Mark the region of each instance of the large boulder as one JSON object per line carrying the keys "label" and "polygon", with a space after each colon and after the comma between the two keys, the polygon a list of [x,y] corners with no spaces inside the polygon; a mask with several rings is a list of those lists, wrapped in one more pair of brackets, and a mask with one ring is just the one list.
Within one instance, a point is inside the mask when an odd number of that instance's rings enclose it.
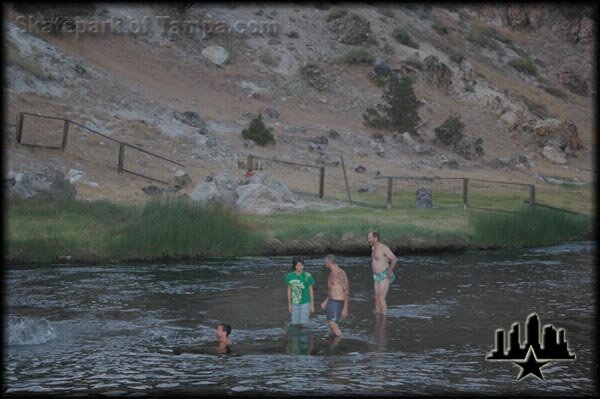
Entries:
{"label": "large boulder", "polygon": [[300,74],[307,83],[309,85],[320,91],[325,91],[329,89],[331,85],[332,80],[325,72],[321,67],[313,63],[309,63],[300,68]]}
{"label": "large boulder", "polygon": [[355,45],[363,43],[368,39],[370,34],[371,34],[370,23],[364,16],[351,13],[340,18],[336,18],[329,23],[329,29],[336,34],[337,40],[344,44]]}
{"label": "large boulder", "polygon": [[448,92],[452,84],[452,72],[449,67],[440,61],[436,56],[431,55],[424,58],[424,68],[425,80],[444,92]]}
{"label": "large boulder", "polygon": [[544,119],[534,124],[533,131],[536,143],[540,146],[556,146],[563,150],[568,147],[573,150],[579,150],[583,148],[581,140],[578,134],[577,127],[572,121],[565,119]]}
{"label": "large boulder", "polygon": [[245,184],[237,187],[236,192],[238,196],[236,203],[236,208],[242,212],[251,214],[262,215],[266,215],[285,210],[302,210],[305,204],[296,204],[291,201],[286,201],[285,196],[281,192],[277,191],[273,188],[260,184]]}
{"label": "large boulder", "polygon": [[173,178],[173,186],[176,187],[180,188],[184,188],[192,184],[192,180],[188,173],[184,172],[186,171],[179,170],[175,172],[175,174]]}
{"label": "large boulder", "polygon": [[553,119],[531,120],[515,125],[512,129],[511,133],[512,137],[518,140],[528,142],[536,145],[539,147],[552,146],[557,147],[564,151],[574,151],[583,149],[583,145],[577,130],[577,126],[571,121],[567,119]]}
{"label": "large boulder", "polygon": [[215,180],[214,179],[209,181],[205,181],[196,186],[190,195],[191,200],[197,202],[203,206],[216,202],[222,202],[223,198],[217,187]]}
{"label": "large boulder", "polygon": [[183,123],[193,127],[203,128],[207,127],[205,123],[197,112],[193,111],[186,111],[182,112],[178,111],[173,111],[172,116],[179,121]]}
{"label": "large boulder", "polygon": [[481,145],[483,141],[481,138],[476,138],[465,136],[463,136],[459,141],[454,144],[454,148],[455,152],[465,158],[471,160],[476,159],[484,155],[484,151]]}
{"label": "large boulder", "polygon": [[201,51],[201,55],[214,64],[218,66],[221,66],[225,64],[229,61],[229,53],[226,49],[221,46],[217,45],[211,45],[206,47]]}
{"label": "large boulder", "polygon": [[555,164],[564,165],[568,163],[565,153],[559,148],[554,146],[548,145],[543,148],[542,155],[551,162]]}
{"label": "large boulder", "polygon": [[418,208],[431,208],[433,207],[432,200],[432,192],[431,190],[424,187],[420,187],[416,192],[415,207]]}
{"label": "large boulder", "polygon": [[77,192],[76,188],[72,185],[62,172],[51,167],[47,167],[41,170],[25,173],[19,179],[15,179],[14,185],[10,185],[9,195],[15,198],[26,199],[43,198],[60,200],[75,199]]}

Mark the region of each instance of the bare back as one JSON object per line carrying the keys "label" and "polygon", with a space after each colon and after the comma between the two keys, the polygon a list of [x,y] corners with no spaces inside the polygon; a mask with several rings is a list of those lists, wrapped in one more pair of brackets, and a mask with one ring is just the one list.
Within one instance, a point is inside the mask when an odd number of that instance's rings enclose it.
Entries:
{"label": "bare back", "polygon": [[332,270],[329,275],[328,282],[328,295],[330,299],[337,300],[346,300],[346,292],[345,287],[347,287],[348,281],[346,274],[342,269],[338,268],[337,270]]}

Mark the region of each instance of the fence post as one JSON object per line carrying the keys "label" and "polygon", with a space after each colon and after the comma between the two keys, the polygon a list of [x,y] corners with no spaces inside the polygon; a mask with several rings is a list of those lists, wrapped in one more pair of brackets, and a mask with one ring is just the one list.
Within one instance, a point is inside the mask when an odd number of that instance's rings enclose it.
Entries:
{"label": "fence post", "polygon": [[347,193],[350,204],[352,205],[352,201],[350,191],[349,185],[344,162],[343,158],[343,154],[340,154],[341,162],[345,183]]}
{"label": "fence post", "polygon": [[248,155],[247,160],[247,166],[248,172],[252,171],[253,169],[253,157],[252,155]]}
{"label": "fence post", "polygon": [[535,206],[535,185],[531,184],[529,186],[529,200],[530,208],[533,210]]}
{"label": "fence post", "polygon": [[17,143],[21,144],[22,132],[23,125],[24,113],[23,112],[19,112],[18,117],[17,127],[16,131],[16,135]]}
{"label": "fence post", "polygon": [[388,177],[387,194],[387,209],[391,209],[392,207],[392,195],[393,179],[392,177]]}
{"label": "fence post", "polygon": [[319,197],[322,199],[324,195],[324,184],[325,172],[325,168],[320,166],[319,188]]}
{"label": "fence post", "polygon": [[469,204],[468,197],[468,193],[469,179],[467,178],[463,178],[462,196],[463,204],[463,209],[467,209]]}
{"label": "fence post", "polygon": [[118,173],[120,173],[123,171],[124,167],[124,159],[125,143],[121,142],[119,144],[118,169]]}
{"label": "fence post", "polygon": [[69,120],[65,119],[64,123],[63,134],[61,149],[63,152],[67,144],[68,133],[69,127]]}

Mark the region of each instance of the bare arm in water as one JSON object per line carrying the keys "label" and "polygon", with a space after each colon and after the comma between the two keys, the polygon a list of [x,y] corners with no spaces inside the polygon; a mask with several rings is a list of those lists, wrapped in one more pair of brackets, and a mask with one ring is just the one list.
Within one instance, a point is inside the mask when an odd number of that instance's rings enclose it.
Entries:
{"label": "bare arm in water", "polygon": [[314,301],[314,294],[313,285],[310,285],[309,289],[310,293],[310,312],[313,313],[315,312]]}
{"label": "bare arm in water", "polygon": [[342,269],[340,275],[339,279],[341,284],[344,291],[344,304],[342,312],[342,317],[348,317],[349,309],[349,284],[348,279],[346,274]]}
{"label": "bare arm in water", "polygon": [[388,270],[387,278],[390,279],[397,265],[397,258],[391,250],[386,246],[384,246],[383,251],[384,255],[391,261],[390,268],[389,272]]}
{"label": "bare arm in water", "polygon": [[290,314],[292,312],[291,295],[291,286],[288,285],[287,288],[287,294],[288,310]]}

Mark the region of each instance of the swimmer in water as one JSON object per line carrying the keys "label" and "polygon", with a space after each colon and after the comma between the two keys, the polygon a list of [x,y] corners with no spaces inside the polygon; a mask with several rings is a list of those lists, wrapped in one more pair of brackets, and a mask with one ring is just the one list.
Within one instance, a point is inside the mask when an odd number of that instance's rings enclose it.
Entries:
{"label": "swimmer in water", "polygon": [[219,342],[218,353],[226,353],[224,354],[230,353],[229,347],[231,343],[229,336],[232,330],[230,325],[223,323],[217,324],[216,333]]}

